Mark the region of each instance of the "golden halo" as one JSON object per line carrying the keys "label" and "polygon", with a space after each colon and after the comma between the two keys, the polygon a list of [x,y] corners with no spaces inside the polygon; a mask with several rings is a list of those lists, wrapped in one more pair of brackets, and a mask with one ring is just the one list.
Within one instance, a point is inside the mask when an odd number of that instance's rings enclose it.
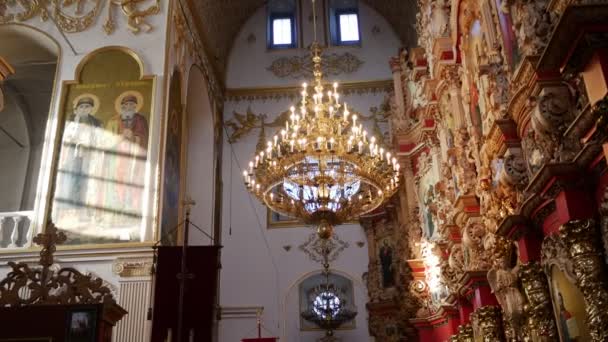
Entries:
{"label": "golden halo", "polygon": [[140,113],[141,110],[144,104],[144,98],[142,94],[140,92],[132,90],[131,90],[123,92],[120,96],[119,95],[115,101],[115,107],[116,113],[120,113],[121,111],[121,103],[124,97],[129,96],[135,96],[137,100],[136,112]]}
{"label": "golden halo", "polygon": [[89,97],[94,100],[93,101],[93,108],[91,112],[91,116],[96,114],[98,110],[100,105],[100,101],[98,97],[97,96],[90,93],[85,93],[76,97],[73,101],[73,106],[74,110],[76,108],[78,103],[82,98]]}

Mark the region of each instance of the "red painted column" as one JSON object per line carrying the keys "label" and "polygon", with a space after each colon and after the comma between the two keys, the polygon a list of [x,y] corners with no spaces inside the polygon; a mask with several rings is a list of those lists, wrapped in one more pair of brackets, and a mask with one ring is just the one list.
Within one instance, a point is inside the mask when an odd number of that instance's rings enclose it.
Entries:
{"label": "red painted column", "polygon": [[473,307],[471,303],[470,302],[466,300],[461,298],[458,302],[459,315],[461,324],[464,325],[470,323],[470,315],[473,311]]}
{"label": "red painted column", "polygon": [[495,296],[492,292],[490,285],[488,284],[486,279],[484,284],[478,283],[475,289],[473,303],[473,309],[474,311],[484,306],[491,305],[499,305],[497,300]]}
{"label": "red painted column", "polygon": [[542,241],[543,237],[538,236],[542,234],[532,232],[529,227],[521,227],[522,230],[527,231],[527,233],[521,235],[521,237],[517,240],[519,253],[519,259],[522,263],[526,263],[540,260]]}

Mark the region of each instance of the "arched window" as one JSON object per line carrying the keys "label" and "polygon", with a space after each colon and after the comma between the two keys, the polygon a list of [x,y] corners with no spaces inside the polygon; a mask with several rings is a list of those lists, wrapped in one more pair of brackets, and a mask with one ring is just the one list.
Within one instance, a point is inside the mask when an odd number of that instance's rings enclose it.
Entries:
{"label": "arched window", "polygon": [[3,167],[0,183],[0,191],[3,195],[0,199],[0,248],[12,248],[25,247],[32,232],[31,221],[38,194],[38,180],[40,176],[42,153],[45,142],[45,133],[51,105],[59,55],[59,48],[55,41],[43,33],[23,25],[10,24],[0,26],[0,59],[4,60],[5,70],[11,69],[0,82],[4,105],[0,112],[0,163]]}
{"label": "arched window", "polygon": [[[351,280],[338,274],[332,273],[329,274],[329,281],[330,287],[326,286],[328,283],[324,274],[321,273],[312,275],[301,282],[299,288],[300,308],[300,312],[307,311],[311,311],[321,318],[325,319],[331,310],[335,316],[343,308],[354,309],[354,301],[353,284]],[[300,323],[300,330],[315,330],[319,328],[313,324],[301,318]],[[354,329],[354,321],[344,325],[339,329]]]}

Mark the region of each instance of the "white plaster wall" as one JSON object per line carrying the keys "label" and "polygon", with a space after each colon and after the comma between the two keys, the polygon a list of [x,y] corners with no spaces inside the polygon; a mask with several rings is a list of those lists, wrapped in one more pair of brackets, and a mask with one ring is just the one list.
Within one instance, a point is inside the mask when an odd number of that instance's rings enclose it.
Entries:
{"label": "white plaster wall", "polygon": [[26,179],[28,160],[30,152],[29,139],[24,114],[20,107],[16,104],[12,95],[5,98],[6,102],[4,110],[0,114],[0,127],[8,131],[18,141],[26,146],[20,147],[3,133],[0,133],[0,160],[7,162],[7,164],[2,171],[2,177],[0,177],[0,189],[2,189],[2,196],[0,196],[0,211],[10,212],[20,210],[23,193],[24,184]]}
{"label": "white plaster wall", "polygon": [[[191,213],[191,221],[207,234],[213,235],[213,201],[215,196],[214,151],[214,125],[211,104],[207,91],[206,81],[199,67],[192,67],[189,74],[188,83],[186,111],[187,133],[186,184],[185,195],[196,202]],[[209,245],[213,243],[209,238],[192,226],[189,237],[189,243],[195,245]]]}
{"label": "white plaster wall", "polygon": [[[308,21],[311,11],[310,1],[303,1],[302,11],[304,38],[303,49],[267,50],[266,25],[266,7],[259,8],[246,23],[238,35],[233,46],[229,59],[226,86],[231,88],[298,85],[304,80],[289,77],[282,79],[277,77],[271,72],[266,70],[277,58],[296,56],[308,56],[310,52],[306,49],[312,41],[312,23]],[[392,79],[391,71],[388,65],[389,58],[394,55],[401,44],[398,37],[383,17],[362,2],[359,3],[360,30],[362,42],[361,47],[330,47],[324,53],[337,53],[342,54],[349,51],[365,63],[354,73],[340,75],[337,80],[343,82]],[[324,35],[321,21],[318,25],[318,33],[321,40]],[[249,44],[248,37],[252,34],[256,37],[255,42]],[[375,25],[379,29],[379,33],[373,35],[372,30]],[[318,17],[323,17],[319,5]]]}

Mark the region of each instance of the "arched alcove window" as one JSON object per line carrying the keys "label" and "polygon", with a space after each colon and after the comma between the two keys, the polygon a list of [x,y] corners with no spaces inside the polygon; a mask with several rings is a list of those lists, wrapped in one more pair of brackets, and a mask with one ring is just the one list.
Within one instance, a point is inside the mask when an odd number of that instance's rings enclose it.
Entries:
{"label": "arched alcove window", "polygon": [[0,183],[0,191],[3,195],[0,199],[0,248],[24,247],[31,232],[31,222],[37,195],[37,191],[45,133],[50,111],[60,50],[55,41],[43,33],[23,25],[9,24],[0,26],[0,56],[13,71],[0,83],[4,105],[0,112],[0,163],[3,167]]}
{"label": "arched alcove window", "polygon": [[[354,304],[353,284],[351,280],[338,274],[330,273],[328,283],[324,274],[318,273],[305,278],[299,285],[299,294],[300,312],[310,310],[322,318],[326,318],[326,313],[325,311],[328,307],[338,311],[342,308],[352,308]],[[300,330],[319,330],[314,324],[301,318],[300,323]],[[354,320],[342,326],[340,329],[354,329]],[[330,286],[326,286],[329,282]]]}

